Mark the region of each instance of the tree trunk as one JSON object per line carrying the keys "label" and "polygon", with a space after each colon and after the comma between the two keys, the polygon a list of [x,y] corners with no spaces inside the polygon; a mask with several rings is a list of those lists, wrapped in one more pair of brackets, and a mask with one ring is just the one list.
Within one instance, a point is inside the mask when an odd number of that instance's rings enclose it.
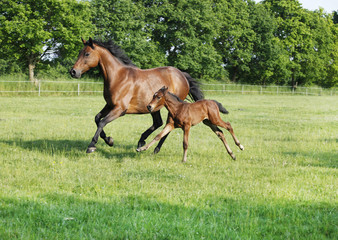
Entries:
{"label": "tree trunk", "polygon": [[236,66],[235,65],[234,70],[231,81],[234,82],[236,82],[238,67]]}
{"label": "tree trunk", "polygon": [[34,62],[30,60],[29,63],[29,79],[32,83],[37,84],[37,81],[35,77],[34,76],[35,63]]}

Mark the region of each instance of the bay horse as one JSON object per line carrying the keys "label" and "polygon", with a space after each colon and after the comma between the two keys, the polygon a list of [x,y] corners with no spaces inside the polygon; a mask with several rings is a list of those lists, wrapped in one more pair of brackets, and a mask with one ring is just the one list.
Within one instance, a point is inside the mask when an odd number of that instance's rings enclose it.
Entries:
{"label": "bay horse", "polygon": [[[162,86],[165,85],[182,100],[186,98],[188,94],[195,101],[204,98],[198,84],[188,73],[182,72],[176,68],[172,67],[160,67],[151,69],[143,70],[135,66],[119,46],[110,41],[104,42],[92,40],[90,37],[88,41],[82,40],[84,47],[79,53],[78,58],[73,67],[70,71],[70,75],[74,78],[78,78],[90,69],[99,66],[103,75],[104,83],[103,95],[106,103],[102,110],[95,116],[95,122],[98,128],[87,149],[87,154],[95,151],[99,136],[111,147],[114,143],[112,137],[107,137],[103,129],[108,123],[126,114],[145,114],[149,112],[146,106],[150,101],[154,92]],[[153,125],[142,134],[138,142],[138,148],[146,144],[145,140],[149,135],[163,124],[160,112],[163,105],[158,105],[151,113],[153,121]],[[162,139],[154,151],[154,153],[159,152],[165,138]]]}
{"label": "bay horse", "polygon": [[229,113],[220,103],[214,100],[199,100],[193,103],[188,103],[183,101],[177,96],[168,91],[168,87],[163,87],[155,93],[151,102],[148,104],[147,109],[151,112],[155,110],[160,106],[164,105],[169,112],[170,118],[163,130],[147,145],[137,149],[138,152],[146,150],[169,133],[175,128],[180,128],[184,130],[183,148],[184,150],[182,162],[186,162],[187,158],[187,153],[189,132],[191,127],[203,121],[204,124],[210,127],[215,134],[221,139],[228,153],[232,158],[233,160],[237,160],[227,143],[222,131],[217,126],[222,127],[229,131],[238,147],[242,150],[244,150],[244,148],[236,137],[232,128],[229,122],[224,122],[221,118],[219,112],[226,114]]}

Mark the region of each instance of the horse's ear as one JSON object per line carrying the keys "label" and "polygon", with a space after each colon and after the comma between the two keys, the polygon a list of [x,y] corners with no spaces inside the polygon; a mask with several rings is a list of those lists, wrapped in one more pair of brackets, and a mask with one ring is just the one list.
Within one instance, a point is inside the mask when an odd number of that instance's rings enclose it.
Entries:
{"label": "horse's ear", "polygon": [[168,90],[168,87],[164,86],[162,88],[163,93],[166,94]]}
{"label": "horse's ear", "polygon": [[86,42],[81,36],[81,39],[84,45],[85,43],[86,45]]}
{"label": "horse's ear", "polygon": [[90,37],[88,41],[88,46],[89,46],[94,49],[93,41],[91,37]]}

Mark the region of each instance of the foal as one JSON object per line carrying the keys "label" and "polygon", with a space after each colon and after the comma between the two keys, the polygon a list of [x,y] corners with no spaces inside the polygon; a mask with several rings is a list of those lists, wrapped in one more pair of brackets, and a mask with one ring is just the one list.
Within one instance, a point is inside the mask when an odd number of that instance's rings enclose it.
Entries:
{"label": "foal", "polygon": [[229,131],[238,147],[242,150],[244,150],[244,148],[237,139],[229,122],[224,122],[220,116],[219,111],[226,114],[228,112],[219,102],[211,100],[202,100],[192,103],[188,103],[181,100],[176,96],[168,91],[168,87],[163,87],[154,94],[152,101],[148,104],[147,109],[151,112],[159,105],[164,105],[169,112],[168,122],[164,128],[150,143],[143,147],[137,149],[138,152],[146,150],[156,142],[165,136],[175,128],[182,128],[184,132],[183,146],[184,152],[182,161],[186,162],[187,157],[188,139],[190,128],[195,125],[203,121],[203,123],[211,128],[222,141],[227,151],[234,161],[236,158],[226,141],[222,131],[217,126],[223,127]]}

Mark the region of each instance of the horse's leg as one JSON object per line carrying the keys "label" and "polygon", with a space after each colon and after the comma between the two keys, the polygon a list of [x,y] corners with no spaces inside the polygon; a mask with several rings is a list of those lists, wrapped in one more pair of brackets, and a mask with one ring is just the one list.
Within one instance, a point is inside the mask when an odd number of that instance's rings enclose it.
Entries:
{"label": "horse's leg", "polygon": [[188,141],[189,136],[190,126],[185,126],[184,129],[183,147],[183,152],[184,150],[182,162],[186,162],[187,158]]}
{"label": "horse's leg", "polygon": [[104,126],[105,126],[110,122],[121,116],[123,114],[123,110],[120,108],[114,108],[103,118],[99,121],[97,130],[92,140],[87,149],[87,153],[91,153],[95,151],[96,149],[96,147],[95,146],[98,140],[98,138],[101,134],[103,130]]}
{"label": "horse's leg", "polygon": [[167,137],[168,137],[169,133],[168,134],[161,138],[158,144],[155,148],[154,150],[154,154],[157,154],[160,150],[163,144]]}
{"label": "horse's leg", "polygon": [[137,149],[138,152],[147,150],[150,147],[156,142],[160,140],[161,138],[165,136],[171,131],[174,129],[174,125],[172,124],[167,124],[164,128],[151,142],[144,146]]}
{"label": "horse's leg", "polygon": [[[108,105],[104,105],[106,106],[95,116],[95,122],[97,126],[98,127],[99,127],[99,123],[101,119],[105,117],[112,109]],[[111,137],[107,137],[103,129],[100,135],[100,137],[104,140],[107,145],[112,146],[114,145],[113,138]]]}
{"label": "horse's leg", "polygon": [[145,139],[153,132],[158,128],[163,125],[163,122],[160,113],[160,111],[156,111],[158,112],[151,113],[151,115],[153,119],[153,125],[144,132],[141,136],[139,141],[138,142],[138,149],[145,145],[146,144]]}
{"label": "horse's leg", "polygon": [[236,160],[236,158],[229,146],[224,136],[222,131],[215,125],[210,121],[210,120],[207,119],[203,120],[203,123],[211,128],[212,130],[219,138],[223,143],[228,153],[232,158],[234,160]]}

